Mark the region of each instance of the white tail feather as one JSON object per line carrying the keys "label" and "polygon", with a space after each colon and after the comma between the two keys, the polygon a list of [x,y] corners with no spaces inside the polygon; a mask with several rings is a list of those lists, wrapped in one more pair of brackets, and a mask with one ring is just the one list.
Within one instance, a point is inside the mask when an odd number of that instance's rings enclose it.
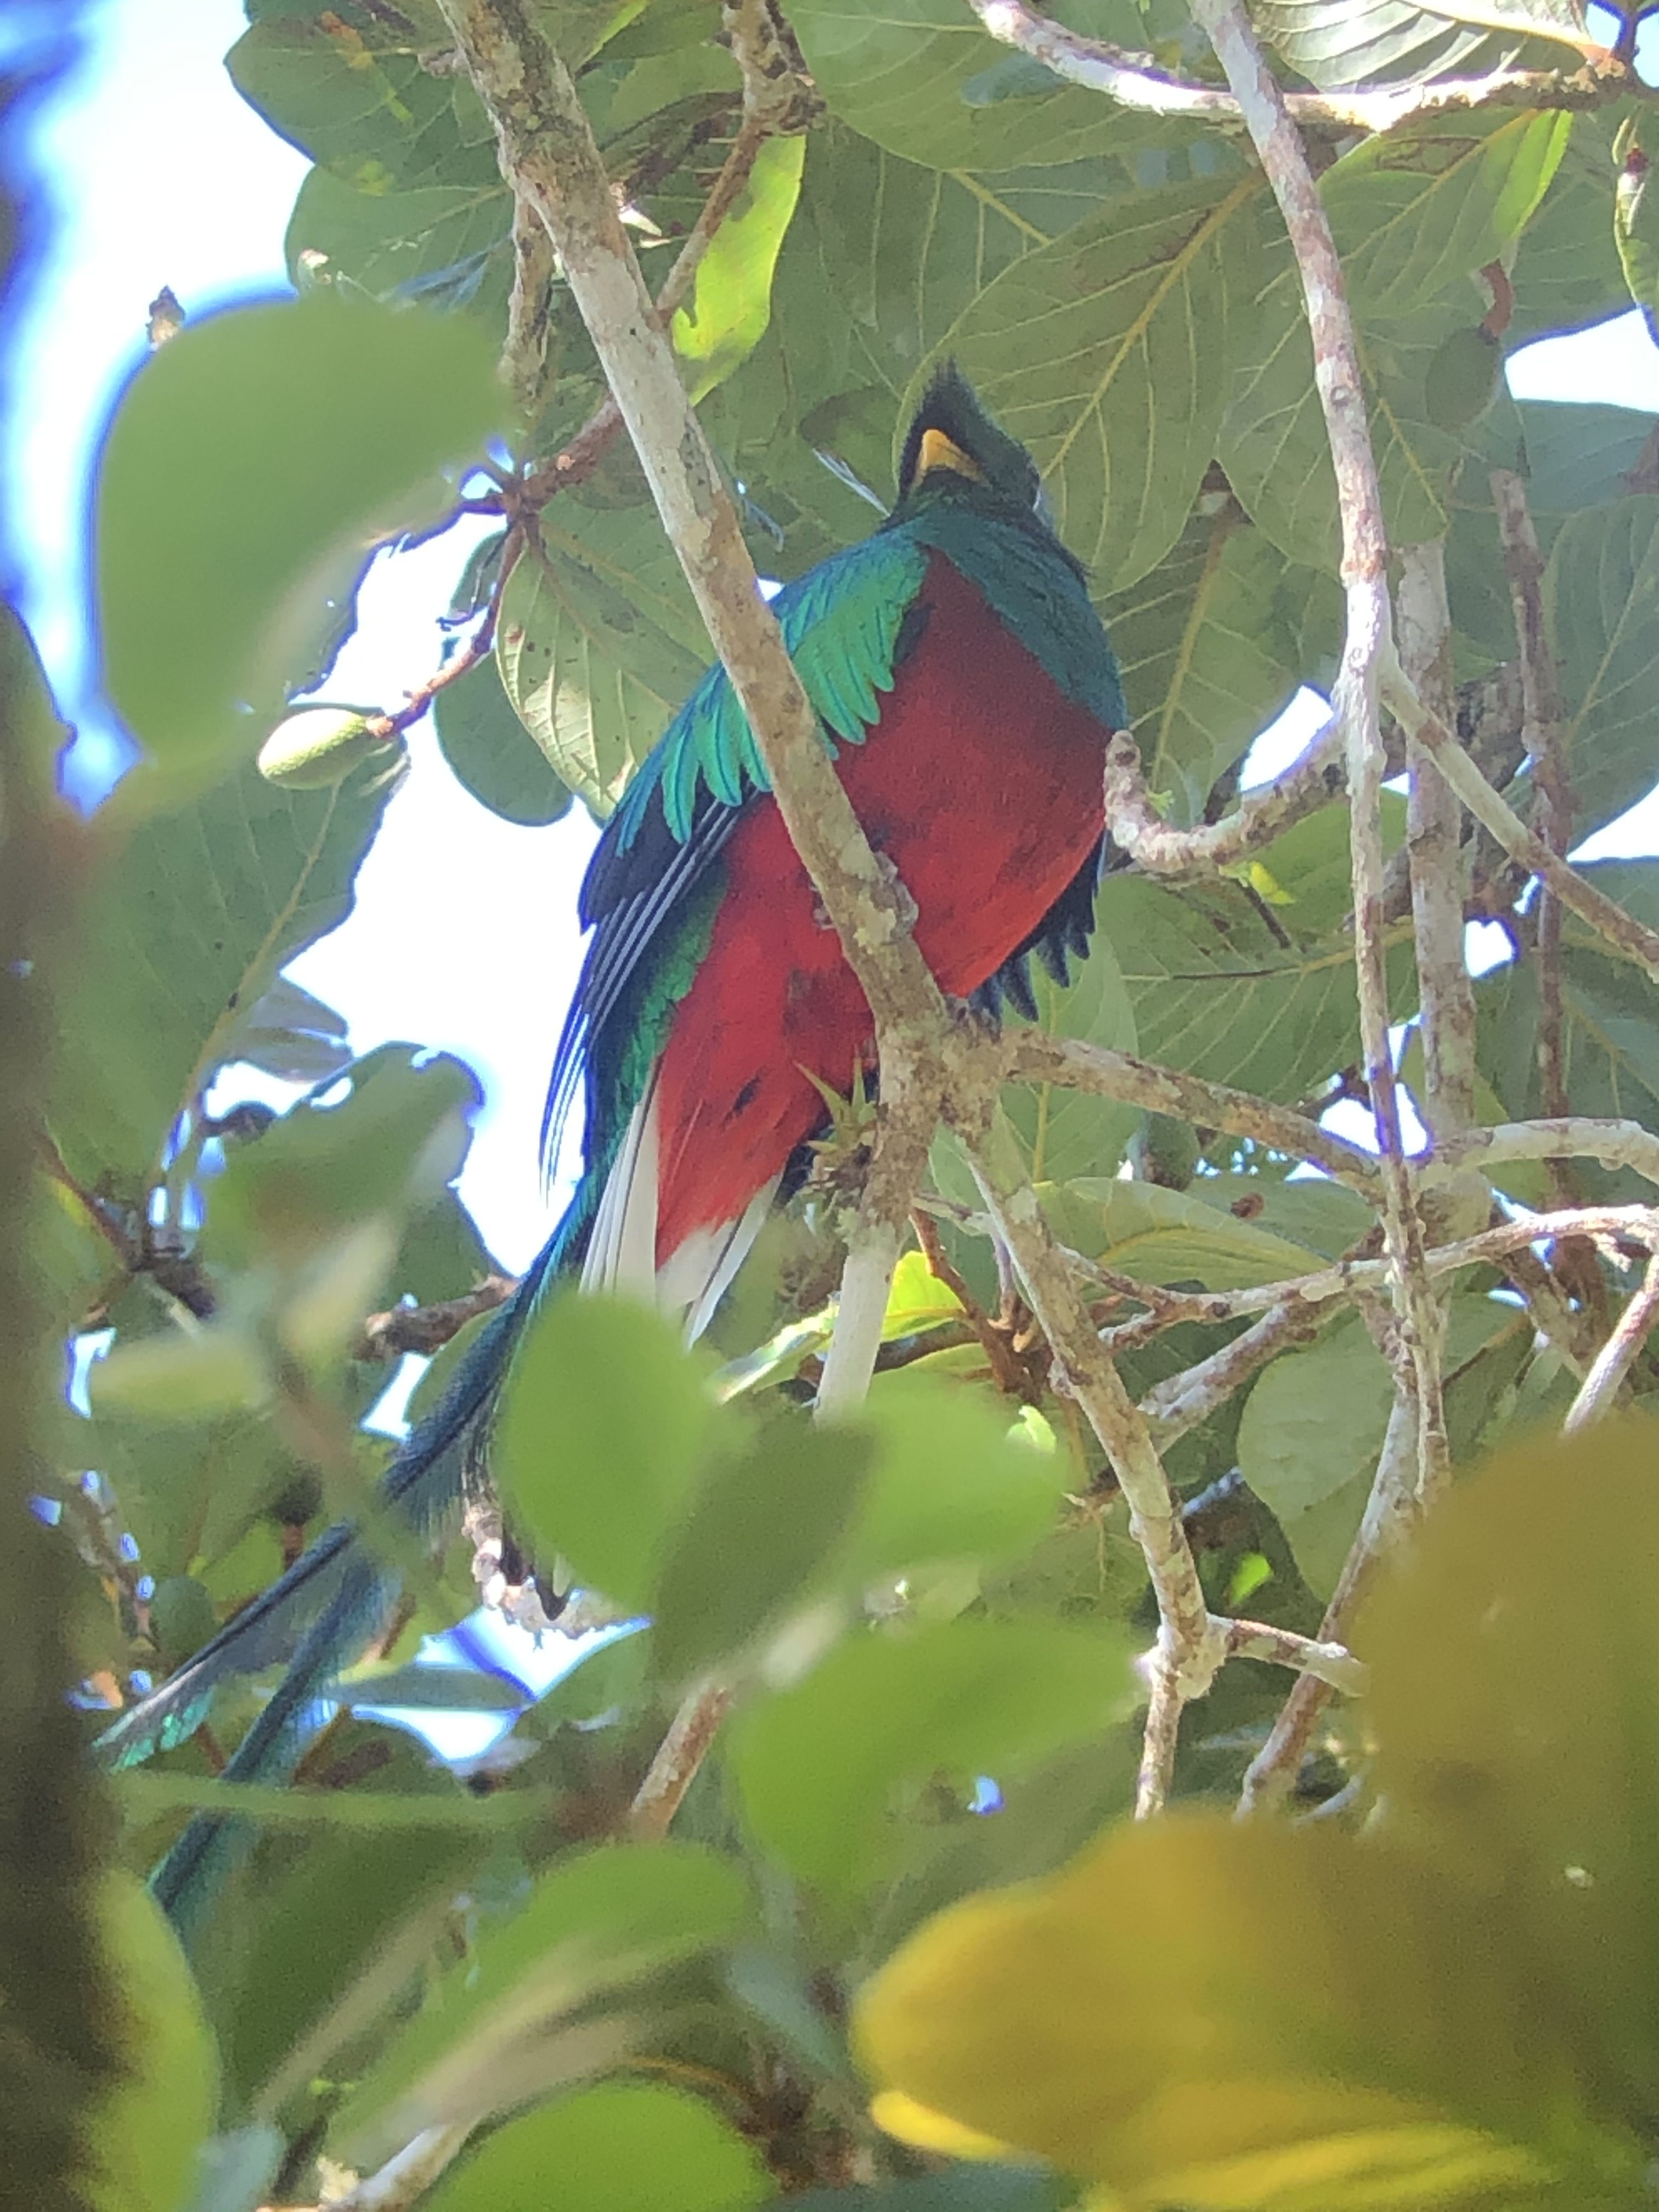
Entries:
{"label": "white tail feather", "polygon": [[757,1193],[738,1220],[696,1231],[681,1243],[659,1269],[655,1263],[659,1215],[659,1128],[654,1079],[633,1112],[601,1196],[582,1269],[581,1289],[634,1297],[672,1316],[684,1316],[688,1343],[701,1336],[756,1240],[775,1200],[780,1177],[775,1176]]}

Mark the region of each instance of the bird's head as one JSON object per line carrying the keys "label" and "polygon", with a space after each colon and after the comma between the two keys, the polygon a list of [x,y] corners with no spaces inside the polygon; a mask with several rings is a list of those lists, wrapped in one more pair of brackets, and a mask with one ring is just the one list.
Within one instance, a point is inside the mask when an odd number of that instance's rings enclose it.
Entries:
{"label": "bird's head", "polygon": [[993,420],[954,362],[946,362],[934,372],[908,428],[900,459],[895,520],[900,520],[937,501],[948,501],[1019,520],[1040,516],[1041,479],[1030,454]]}

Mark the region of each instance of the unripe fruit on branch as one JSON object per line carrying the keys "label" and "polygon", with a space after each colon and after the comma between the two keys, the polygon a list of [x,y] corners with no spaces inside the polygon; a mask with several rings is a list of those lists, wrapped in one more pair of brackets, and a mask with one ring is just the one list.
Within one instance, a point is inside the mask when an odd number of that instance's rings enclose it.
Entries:
{"label": "unripe fruit on branch", "polygon": [[262,745],[258,757],[258,767],[265,779],[282,787],[298,790],[326,788],[341,781],[358,763],[384,752],[389,761],[401,749],[401,740],[375,734],[370,726],[372,717],[355,709],[316,707],[298,711],[281,722]]}

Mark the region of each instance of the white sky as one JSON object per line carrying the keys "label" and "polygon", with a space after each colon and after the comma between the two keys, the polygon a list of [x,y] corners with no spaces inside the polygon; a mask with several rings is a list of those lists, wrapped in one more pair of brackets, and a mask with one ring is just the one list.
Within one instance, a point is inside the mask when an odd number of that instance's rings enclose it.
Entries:
{"label": "white sky", "polygon": [[[100,775],[98,705],[89,693],[82,589],[87,479],[99,429],[118,383],[141,359],[146,304],[167,283],[190,313],[283,284],[283,231],[307,164],[240,101],[220,63],[244,22],[239,0],[110,0],[88,13],[87,54],[39,116],[38,161],[56,200],[57,237],[27,295],[21,343],[15,349],[5,465],[13,492],[13,531],[25,562],[22,600],[67,714],[86,731]],[[358,1049],[399,1037],[455,1051],[479,1070],[488,1098],[461,1188],[495,1252],[514,1268],[529,1261],[549,1227],[536,1152],[542,1099],[553,1043],[578,969],[574,896],[593,833],[580,808],[549,830],[513,828],[481,809],[453,782],[425,727],[412,737],[413,769],[359,878],[357,910],[344,927],[296,963],[297,978],[348,1016]],[[459,538],[386,562],[365,594],[361,628],[329,689],[338,696],[392,703],[439,663],[436,621],[465,548]],[[1659,355],[1637,314],[1589,334],[1528,349],[1513,366],[1514,388],[1528,396],[1611,400],[1659,410]],[[1648,802],[1595,847],[1650,850],[1659,845],[1659,805]],[[1260,773],[1301,742],[1317,703],[1306,698],[1251,764]]]}

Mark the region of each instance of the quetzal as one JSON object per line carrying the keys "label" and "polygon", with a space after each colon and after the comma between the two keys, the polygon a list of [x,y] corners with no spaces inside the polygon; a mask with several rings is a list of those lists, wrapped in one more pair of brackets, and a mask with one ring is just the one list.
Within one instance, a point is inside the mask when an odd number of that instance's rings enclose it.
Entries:
{"label": "quetzal", "polygon": [[[713,667],[674,718],[605,829],[581,891],[580,918],[592,936],[556,1058],[548,1115],[556,1122],[580,1084],[585,1095],[585,1170],[567,1212],[515,1295],[480,1335],[434,1410],[411,1431],[386,1475],[385,1495],[423,1532],[437,1528],[459,1499],[464,1464],[540,1296],[556,1279],[644,1293],[702,1330],[772,1206],[799,1185],[827,1113],[822,1090],[844,1093],[874,1060],[871,1014],[769,795],[764,767],[724,669]],[[893,511],[869,538],[828,558],[779,593],[774,609],[845,787],[872,845],[890,861],[916,905],[916,942],[945,993],[995,1010],[1005,996],[1030,1013],[1033,954],[1061,980],[1088,943],[1103,848],[1103,753],[1127,720],[1116,663],[1078,563],[1048,526],[1033,459],[985,414],[961,374],[948,366],[933,379],[906,432]],[[317,1696],[382,1623],[394,1581],[344,1526],[336,1528],[102,1740],[121,1764],[190,1734],[219,1681],[288,1658],[288,1674],[228,1764],[230,1778],[268,1778],[290,1761]],[[158,1870],[157,1893],[176,1912],[212,1854],[222,1822],[198,1820]]]}

